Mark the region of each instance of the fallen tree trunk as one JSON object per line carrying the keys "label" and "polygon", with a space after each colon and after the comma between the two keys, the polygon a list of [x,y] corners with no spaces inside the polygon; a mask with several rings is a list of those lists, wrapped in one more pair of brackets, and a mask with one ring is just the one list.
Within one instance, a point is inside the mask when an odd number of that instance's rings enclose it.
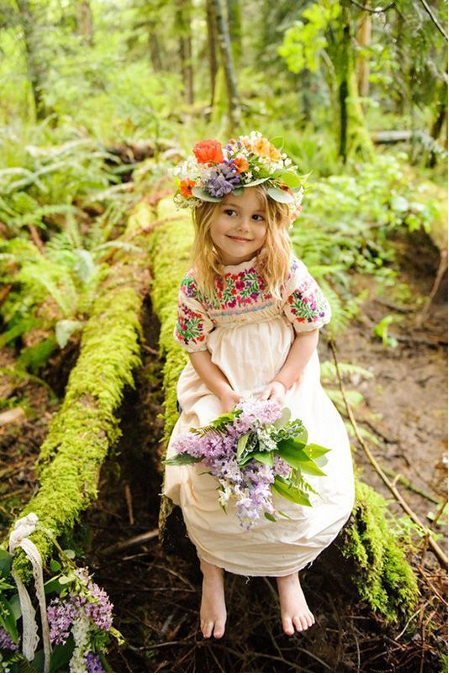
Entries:
{"label": "fallen tree trunk", "polygon": [[[416,576],[406,559],[406,551],[402,548],[395,535],[394,518],[388,511],[384,498],[363,482],[356,480],[356,502],[351,518],[332,547],[338,550],[338,560],[344,567],[337,572],[345,577],[346,582],[350,579],[358,597],[366,601],[371,609],[388,621],[393,621],[411,616],[419,594]],[[164,454],[173,428],[178,416],[176,404],[176,385],[180,372],[187,362],[188,356],[175,342],[172,337],[177,308],[177,295],[180,281],[186,269],[193,232],[189,217],[180,218],[169,199],[159,202],[157,219],[166,221],[150,235],[149,250],[153,280],[151,295],[154,310],[161,324],[160,341],[160,351],[165,361],[163,370],[165,407],[165,426],[160,451]],[[161,505],[159,525],[161,540],[167,551],[175,551],[182,544],[179,529],[179,508],[163,495]]]}
{"label": "fallen tree trunk", "polygon": [[[50,426],[48,435],[41,448],[36,469],[41,483],[37,493],[23,509],[19,517],[35,512],[39,519],[39,526],[30,538],[40,551],[44,564],[50,559],[55,540],[61,535],[70,532],[81,513],[91,505],[97,496],[97,487],[100,469],[109,450],[120,436],[119,420],[115,414],[122,400],[125,386],[133,386],[133,371],[140,363],[141,308],[150,280],[146,251],[142,247],[139,252],[118,252],[115,264],[109,269],[82,335],[79,358],[70,375],[63,403]],[[31,579],[32,569],[22,550],[15,555],[14,569],[25,583]],[[137,217],[130,217],[127,234],[142,226]],[[144,212],[144,219],[148,221],[148,214]],[[7,548],[7,538],[2,545]]]}

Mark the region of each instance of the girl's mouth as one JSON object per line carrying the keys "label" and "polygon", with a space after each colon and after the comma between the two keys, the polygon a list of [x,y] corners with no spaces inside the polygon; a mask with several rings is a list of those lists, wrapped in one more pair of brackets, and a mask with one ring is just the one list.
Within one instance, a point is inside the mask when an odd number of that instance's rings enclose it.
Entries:
{"label": "girl's mouth", "polygon": [[236,237],[234,237],[230,235],[226,235],[230,238],[236,241],[243,242],[245,242],[252,241],[247,239]]}

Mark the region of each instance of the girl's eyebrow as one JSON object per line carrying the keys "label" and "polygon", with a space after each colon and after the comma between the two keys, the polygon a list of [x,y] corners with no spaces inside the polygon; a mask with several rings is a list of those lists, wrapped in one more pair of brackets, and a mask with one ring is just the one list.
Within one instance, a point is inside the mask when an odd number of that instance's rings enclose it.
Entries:
{"label": "girl's eyebrow", "polygon": [[[229,202],[223,205],[224,208],[230,206],[231,206],[235,207],[240,208],[239,205],[238,205],[234,203]],[[263,209],[258,209],[253,212],[257,213],[264,213],[264,209],[262,208]]]}

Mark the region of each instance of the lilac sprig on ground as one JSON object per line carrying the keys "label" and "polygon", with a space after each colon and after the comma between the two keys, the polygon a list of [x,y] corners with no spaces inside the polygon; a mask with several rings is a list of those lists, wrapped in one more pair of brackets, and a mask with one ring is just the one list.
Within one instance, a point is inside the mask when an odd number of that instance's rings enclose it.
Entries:
{"label": "lilac sprig on ground", "polygon": [[18,645],[12,640],[8,632],[2,627],[0,627],[0,649],[7,649],[12,651],[16,651],[18,649]]}
{"label": "lilac sprig on ground", "polygon": [[[74,635],[75,643],[75,650],[72,659],[77,662],[71,665],[72,672],[104,672],[101,661],[99,656],[88,650],[90,642],[90,635],[99,631],[111,631],[113,618],[112,613],[113,605],[110,601],[107,593],[92,581],[87,568],[75,568],[73,572],[74,576],[74,590],[70,591],[65,599],[57,598],[52,600],[47,609],[47,613],[50,630],[50,640],[53,645],[65,644],[70,634]],[[84,670],[73,670],[72,666],[78,668],[83,666]]]}

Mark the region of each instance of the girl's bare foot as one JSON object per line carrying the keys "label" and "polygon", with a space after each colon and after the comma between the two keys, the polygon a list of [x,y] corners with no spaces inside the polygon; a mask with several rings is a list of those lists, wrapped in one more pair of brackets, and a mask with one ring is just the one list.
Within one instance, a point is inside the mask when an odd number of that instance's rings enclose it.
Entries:
{"label": "girl's bare foot", "polygon": [[203,573],[202,598],[200,613],[200,620],[201,630],[205,639],[210,637],[221,638],[224,634],[225,630],[226,614],[224,591],[224,570],[201,559],[200,558],[201,569]]}
{"label": "girl's bare foot", "polygon": [[288,635],[293,635],[295,630],[300,631],[306,630],[315,623],[314,615],[309,610],[298,576],[298,572],[284,577],[278,577],[277,580],[280,602],[281,616],[284,632]]}

